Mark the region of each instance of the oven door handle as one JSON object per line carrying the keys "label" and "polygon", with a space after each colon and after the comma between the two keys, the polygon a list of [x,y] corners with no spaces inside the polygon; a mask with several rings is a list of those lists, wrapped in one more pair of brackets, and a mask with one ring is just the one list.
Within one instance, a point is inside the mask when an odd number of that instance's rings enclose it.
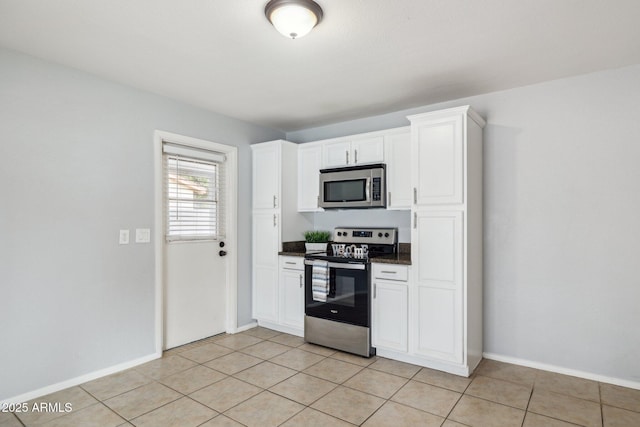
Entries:
{"label": "oven door handle", "polygon": [[328,265],[329,268],[341,269],[360,270],[364,270],[366,269],[366,265],[361,263],[335,263],[329,262]]}
{"label": "oven door handle", "polygon": [[[343,263],[329,262],[328,265],[329,268],[341,269],[358,270],[364,270],[366,269],[366,265],[362,263]],[[313,260],[305,260],[304,263],[306,265],[313,266],[314,263]]]}

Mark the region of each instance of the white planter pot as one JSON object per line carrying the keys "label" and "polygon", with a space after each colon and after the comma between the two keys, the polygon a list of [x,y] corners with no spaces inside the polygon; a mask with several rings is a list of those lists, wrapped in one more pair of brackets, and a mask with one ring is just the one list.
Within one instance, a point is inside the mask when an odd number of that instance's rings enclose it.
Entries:
{"label": "white planter pot", "polygon": [[325,252],[327,247],[327,243],[305,243],[306,253],[312,252]]}

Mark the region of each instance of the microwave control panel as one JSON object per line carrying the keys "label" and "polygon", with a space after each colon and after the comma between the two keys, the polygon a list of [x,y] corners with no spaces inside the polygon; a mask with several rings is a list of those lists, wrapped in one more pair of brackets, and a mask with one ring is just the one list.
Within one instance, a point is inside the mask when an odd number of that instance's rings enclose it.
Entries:
{"label": "microwave control panel", "polygon": [[381,178],[379,177],[374,177],[372,180],[372,192],[371,197],[373,201],[380,201],[382,196],[381,182]]}

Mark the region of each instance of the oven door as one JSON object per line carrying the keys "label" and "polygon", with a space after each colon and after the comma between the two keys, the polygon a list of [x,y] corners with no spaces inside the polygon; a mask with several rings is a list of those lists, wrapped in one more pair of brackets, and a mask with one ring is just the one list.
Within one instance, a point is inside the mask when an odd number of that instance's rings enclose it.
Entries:
{"label": "oven door", "polygon": [[309,316],[342,322],[365,327],[370,327],[370,264],[365,263],[329,262],[329,291],[326,302],[313,300],[312,289],[312,260],[305,260],[305,314]]}

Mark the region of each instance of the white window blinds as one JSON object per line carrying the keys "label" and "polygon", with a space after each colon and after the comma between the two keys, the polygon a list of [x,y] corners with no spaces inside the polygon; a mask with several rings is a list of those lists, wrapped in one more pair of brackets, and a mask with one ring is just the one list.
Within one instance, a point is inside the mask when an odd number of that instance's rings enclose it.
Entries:
{"label": "white window blinds", "polygon": [[166,143],[163,145],[165,226],[165,236],[167,241],[210,240],[219,240],[225,237],[224,219],[225,215],[224,197],[225,181],[225,158],[223,154]]}

